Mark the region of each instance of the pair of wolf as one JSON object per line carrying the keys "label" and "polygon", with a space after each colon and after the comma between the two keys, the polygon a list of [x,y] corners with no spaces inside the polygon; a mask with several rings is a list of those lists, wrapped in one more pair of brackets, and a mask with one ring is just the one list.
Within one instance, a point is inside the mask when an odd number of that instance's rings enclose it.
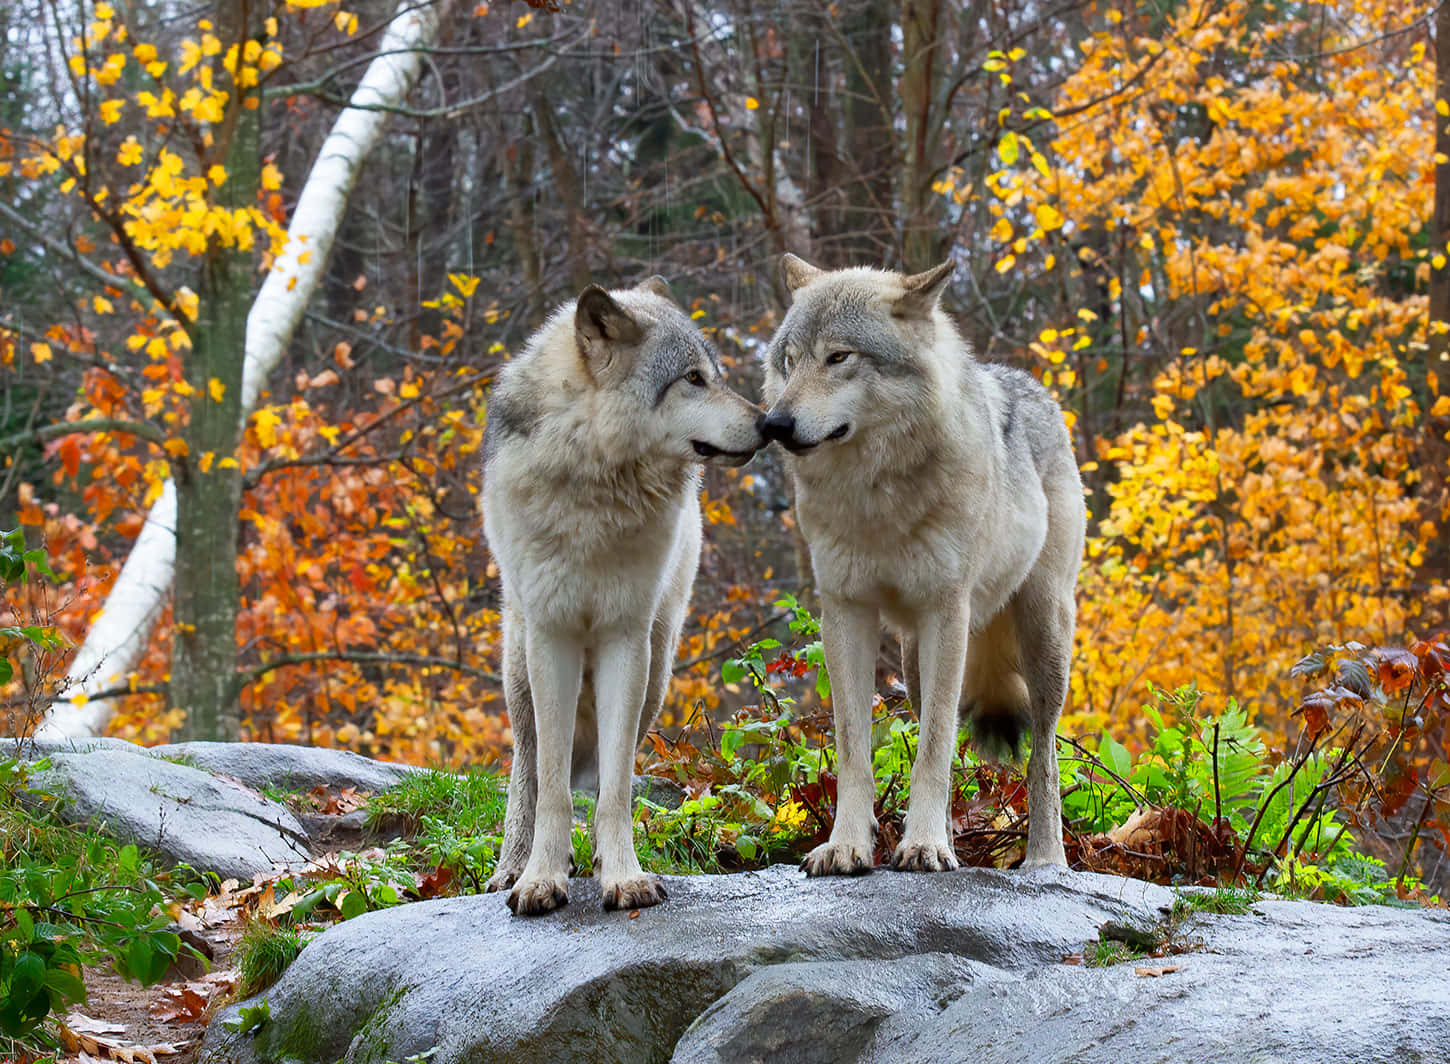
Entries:
{"label": "pair of wolf", "polygon": [[634,752],[662,706],[700,555],[700,463],[742,464],[770,441],[783,445],[822,603],[822,631],[836,728],[838,799],[833,831],[802,863],[808,875],[856,875],[872,870],[875,832],[870,713],[883,618],[900,635],[907,693],[921,718],[905,832],[890,862],[900,870],[935,871],[957,868],[949,825],[950,781],[960,711],[968,713],[979,749],[1015,754],[1027,729],[1035,738],[1029,763],[1027,866],[1063,864],[1055,731],[1067,691],[1085,513],[1079,474],[1060,407],[1028,373],[976,361],[938,302],[953,263],[911,276],[867,268],[826,271],[786,254],[780,268],[792,302],[765,356],[766,413],[725,386],[718,355],[658,278],[615,292],[592,286],[555,313],[496,381],[487,419],[482,503],[486,536],[503,582],[503,676],[515,747],[502,850],[489,890],[507,890],[514,914],[541,914],[566,904],[571,863],[571,786],[599,786],[594,827],[595,866],[606,910],[654,905],[667,896],[660,878],[643,872],[634,849],[630,804]]}

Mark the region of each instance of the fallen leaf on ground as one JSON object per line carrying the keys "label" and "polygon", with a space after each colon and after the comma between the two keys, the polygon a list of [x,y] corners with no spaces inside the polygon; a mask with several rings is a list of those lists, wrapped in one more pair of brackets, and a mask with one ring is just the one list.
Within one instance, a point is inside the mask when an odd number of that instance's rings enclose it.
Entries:
{"label": "fallen leaf on ground", "polygon": [[66,1015],[64,1023],[72,1032],[98,1035],[119,1034],[127,1030],[125,1025],[111,1021],[97,1020],[77,1011],[73,1011]]}
{"label": "fallen leaf on ground", "polygon": [[1135,973],[1141,977],[1160,977],[1166,974],[1180,970],[1184,966],[1180,965],[1163,965],[1165,966],[1139,967],[1135,967]]}

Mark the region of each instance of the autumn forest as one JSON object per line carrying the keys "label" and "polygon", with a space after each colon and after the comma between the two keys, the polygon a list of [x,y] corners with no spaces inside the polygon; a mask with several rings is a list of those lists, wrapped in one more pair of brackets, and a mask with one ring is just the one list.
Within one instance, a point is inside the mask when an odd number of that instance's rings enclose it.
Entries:
{"label": "autumn forest", "polygon": [[[943,303],[980,358],[1029,369],[1061,402],[1078,453],[1089,514],[1070,693],[1060,732],[1114,774],[1173,722],[1229,714],[1284,764],[1319,749],[1337,801],[1391,870],[1450,885],[1450,646],[1450,7],[1423,0],[806,0],[777,6],[749,0],[493,0],[253,0],[208,6],[160,0],[15,0],[0,9],[0,520],[44,571],[5,583],[1,731],[306,742],[416,763],[506,765],[511,737],[500,688],[500,588],[478,523],[479,464],[493,376],[554,307],[592,282],[621,287],[657,273],[717,347],[734,387],[758,399],[761,354],[787,303],[777,264],[787,250],[821,266],[872,265],[913,272],[956,261]],[[706,473],[704,555],[659,737],[642,752],[688,777],[719,726],[791,707],[807,723],[829,694],[791,634],[808,638],[813,579],[779,456],[766,450],[746,467]],[[895,644],[883,638],[878,685],[884,714],[901,707]]]}

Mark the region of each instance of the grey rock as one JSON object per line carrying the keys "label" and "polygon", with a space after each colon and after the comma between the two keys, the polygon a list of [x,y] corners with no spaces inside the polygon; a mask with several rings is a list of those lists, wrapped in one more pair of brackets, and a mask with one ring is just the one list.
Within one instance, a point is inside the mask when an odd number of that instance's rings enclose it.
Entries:
{"label": "grey rock", "polygon": [[687,798],[687,792],[683,787],[669,780],[654,776],[646,776],[636,775],[632,781],[632,799],[637,802],[642,799],[671,810],[678,809]]}
{"label": "grey rock", "polygon": [[[850,1018],[831,1046],[850,1053],[868,1052],[892,1005],[933,1012],[972,987],[1058,964],[1110,919],[1153,919],[1173,898],[1167,890],[1139,882],[1052,869],[1023,874],[971,869],[927,876],[883,872],[858,879],[808,880],[793,868],[780,866],[754,874],[668,878],[669,902],[637,913],[603,913],[596,881],[574,880],[566,909],[538,919],[514,918],[500,895],[444,899],[372,913],[334,927],[309,945],[265,998],[272,1019],[253,1036],[226,1030],[245,1002],[226,1010],[208,1027],[201,1064],[255,1064],[287,1057],[310,1063],[380,1064],[433,1050],[432,1064],[544,1061],[666,1061],[694,1021],[683,1047],[689,1060],[769,1060],[775,1032],[758,1030],[734,1039],[717,1028],[741,1016],[808,1017],[817,1031],[831,1026],[835,1000]],[[813,965],[825,987],[809,988]],[[812,1032],[803,1028],[794,1044],[806,1044]]]}
{"label": "grey rock", "polygon": [[148,848],[172,863],[186,863],[202,872],[245,879],[276,864],[305,861],[309,856],[302,828],[288,810],[236,782],[190,766],[127,750],[101,748],[82,753],[50,753],[50,768],[35,774],[26,786],[33,793],[51,793],[62,799],[60,812],[71,822],[96,824],[115,837]]}
{"label": "grey rock", "polygon": [[671,1060],[675,1064],[721,1064],[740,1061],[789,1061],[793,1064],[832,1064],[859,1059],[882,1021],[896,1013],[938,1012],[941,998],[953,999],[974,982],[1002,977],[998,969],[948,954],[929,953],[892,960],[821,961],[786,963],[756,970],[703,1012],[676,1045]]}
{"label": "grey rock", "polygon": [[58,753],[84,753],[100,749],[120,750],[145,755],[147,748],[120,738],[94,736],[67,739],[12,739],[0,740],[0,756],[8,757],[14,756],[26,761],[33,761]]}
{"label": "grey rock", "polygon": [[156,746],[148,751],[155,756],[180,759],[198,768],[232,777],[257,790],[270,787],[282,790],[309,790],[319,785],[334,790],[352,786],[362,791],[379,792],[396,784],[416,769],[411,766],[376,761],[346,750],[260,742],[238,743],[194,741]]}
{"label": "grey rock", "polygon": [[[857,1060],[871,1064],[955,1064],[965,1058],[983,1064],[1075,1062],[1079,1064],[1381,1064],[1450,1062],[1450,999],[1444,976],[1450,969],[1450,913],[1372,908],[1343,909],[1314,903],[1273,901],[1260,903],[1251,916],[1202,916],[1193,930],[1203,950],[1098,969],[1049,965],[1014,982],[975,986],[933,1016],[897,1016],[882,1023],[875,1045]],[[1138,974],[1138,968],[1180,967],[1160,977]]]}

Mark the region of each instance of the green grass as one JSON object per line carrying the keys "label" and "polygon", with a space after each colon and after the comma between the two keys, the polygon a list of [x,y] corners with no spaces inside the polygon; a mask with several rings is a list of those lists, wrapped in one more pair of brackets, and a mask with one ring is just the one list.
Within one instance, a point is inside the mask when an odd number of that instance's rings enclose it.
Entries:
{"label": "green grass", "polygon": [[1174,907],[1176,912],[1181,907],[1187,912],[1210,913],[1224,915],[1244,915],[1249,913],[1260,898],[1259,892],[1251,888],[1227,886],[1208,891],[1178,894]]}
{"label": "green grass", "polygon": [[262,920],[254,920],[246,926],[233,960],[239,972],[237,994],[243,998],[253,996],[274,984],[296,958],[309,939],[297,929],[272,925]]}
{"label": "green grass", "polygon": [[1145,958],[1148,954],[1120,941],[1099,939],[1087,944],[1083,951],[1083,964],[1088,967],[1108,967]]}
{"label": "green grass", "polygon": [[425,817],[447,819],[459,835],[489,835],[501,831],[506,804],[506,778],[491,772],[470,768],[460,774],[433,769],[411,773],[396,785],[370,798],[366,806],[368,827],[376,827],[389,817],[400,817],[413,833],[421,828]]}

